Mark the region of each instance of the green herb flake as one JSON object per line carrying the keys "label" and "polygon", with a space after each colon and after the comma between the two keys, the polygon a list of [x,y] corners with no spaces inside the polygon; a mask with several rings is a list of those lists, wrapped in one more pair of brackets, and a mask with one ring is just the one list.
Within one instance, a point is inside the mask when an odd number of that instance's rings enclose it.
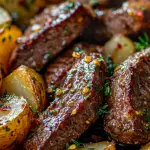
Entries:
{"label": "green herb flake", "polygon": [[3,129],[7,132],[10,131],[10,128],[6,127]]}
{"label": "green herb flake", "polygon": [[115,68],[116,68],[116,64],[115,66],[112,59],[110,56],[107,56],[106,60],[107,68],[108,76],[112,76]]}
{"label": "green herb flake", "polygon": [[86,101],[89,97],[90,96],[84,96],[84,98]]}
{"label": "green herb flake", "polygon": [[3,39],[2,37],[2,39],[3,44],[6,40],[5,36]]}
{"label": "green herb flake", "polygon": [[104,104],[101,108],[99,108],[96,114],[98,116],[103,116],[108,113],[108,104]]}
{"label": "green herb flake", "polygon": [[69,3],[63,8],[64,11],[68,11],[73,8],[75,7],[75,2],[69,1],[71,2],[67,2]]}
{"label": "green herb flake", "polygon": [[4,103],[3,105],[1,102],[0,107],[4,106]]}
{"label": "green herb flake", "polygon": [[66,146],[66,150],[70,149],[69,148],[69,144],[67,142]]}
{"label": "green herb flake", "polygon": [[75,140],[72,140],[73,145],[74,144],[78,147],[84,146],[84,143],[79,142]]}
{"label": "green herb flake", "polygon": [[104,87],[104,96],[107,96],[105,97],[110,96],[111,96],[111,93],[110,84],[108,80],[105,80],[104,85],[103,89]]}
{"label": "green herb flake", "polygon": [[44,59],[50,60],[52,58],[52,54],[48,53],[44,55]]}
{"label": "green herb flake", "polygon": [[9,34],[8,39],[11,40],[12,38],[11,34],[10,36]]}
{"label": "green herb flake", "polygon": [[87,148],[87,150],[95,150],[95,148]]}
{"label": "green herb flake", "polygon": [[104,62],[104,59],[102,55],[99,55],[101,56],[97,59],[101,62]]}
{"label": "green herb flake", "polygon": [[149,47],[150,47],[150,40],[148,34],[144,32],[143,36],[139,36],[138,41],[133,43],[135,44],[135,46],[137,51],[140,51],[145,49]]}

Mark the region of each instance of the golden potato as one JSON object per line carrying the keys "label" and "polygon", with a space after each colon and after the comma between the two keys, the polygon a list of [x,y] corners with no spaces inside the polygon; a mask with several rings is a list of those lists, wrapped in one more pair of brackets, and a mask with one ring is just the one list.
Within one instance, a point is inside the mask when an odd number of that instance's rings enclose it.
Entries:
{"label": "golden potato", "polygon": [[140,150],[150,150],[150,142],[148,143],[141,148]]}
{"label": "golden potato", "polygon": [[11,23],[11,18],[9,14],[8,13],[4,8],[0,7],[0,28],[6,25],[7,24]]}
{"label": "golden potato", "polygon": [[104,46],[104,50],[103,52],[105,57],[110,56],[112,57],[114,63],[118,65],[119,64],[125,60],[131,55],[135,53],[135,47],[133,41],[132,41],[127,37],[123,35],[119,34],[115,35],[107,42],[106,43]]}
{"label": "golden potato", "polygon": [[0,34],[0,65],[1,63],[5,73],[7,73],[7,70],[10,57],[13,50],[17,47],[16,40],[18,37],[22,36],[22,33],[20,29],[15,26],[7,25],[7,27],[3,28]]}
{"label": "golden potato", "polygon": [[25,66],[20,66],[19,68],[15,70],[9,75],[5,78],[3,80],[2,86],[1,93],[14,94],[18,96],[23,96],[27,101],[31,107],[34,111],[41,111],[45,108],[46,104],[46,99],[45,84],[41,76],[33,70]]}
{"label": "golden potato", "polygon": [[8,95],[6,96],[1,98],[0,103],[0,150],[10,150],[14,148],[14,146],[15,146],[23,141],[25,137],[29,132],[31,126],[32,118],[32,113],[28,105],[26,100],[22,97],[18,97],[13,95]]}
{"label": "golden potato", "polygon": [[[89,149],[94,150],[107,150],[105,149],[110,150],[116,150],[115,145],[115,144],[110,142],[104,141],[105,142],[94,143],[86,145],[82,148],[78,148],[75,150],[85,150]],[[70,148],[69,150],[71,150]]]}
{"label": "golden potato", "polygon": [[7,0],[9,1],[5,0],[0,0],[0,5],[2,5],[11,15],[14,21],[15,21],[19,24],[27,24],[32,17],[37,13],[40,8],[45,6],[45,4],[46,4],[44,0]]}

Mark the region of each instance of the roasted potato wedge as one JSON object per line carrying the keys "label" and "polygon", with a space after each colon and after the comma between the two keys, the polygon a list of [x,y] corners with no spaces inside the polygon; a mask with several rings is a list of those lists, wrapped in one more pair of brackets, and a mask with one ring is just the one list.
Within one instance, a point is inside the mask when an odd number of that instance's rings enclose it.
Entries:
{"label": "roasted potato wedge", "polygon": [[20,29],[15,26],[8,25],[3,28],[1,28],[0,39],[0,64],[2,64],[3,69],[6,74],[7,72],[7,70],[9,61],[11,54],[13,51],[17,46],[16,41],[18,37],[22,36],[22,33]]}
{"label": "roasted potato wedge", "polygon": [[[75,150],[116,150],[115,145],[115,144],[110,142],[104,141],[105,142],[94,143],[86,145],[82,148],[78,148]],[[69,150],[71,150],[70,148]]]}
{"label": "roasted potato wedge", "polygon": [[0,0],[0,5],[2,6],[11,14],[13,21],[15,21],[19,24],[27,24],[32,17],[37,13],[40,8],[45,6],[46,2],[43,0],[7,0],[9,1],[5,0]]}
{"label": "roasted potato wedge", "polygon": [[141,148],[140,150],[150,150],[150,142],[148,143]]}
{"label": "roasted potato wedge", "polygon": [[46,104],[46,99],[45,84],[41,76],[33,70],[25,66],[20,66],[19,68],[15,70],[9,75],[5,78],[3,80],[1,92],[3,94],[5,93],[10,94],[14,94],[18,96],[23,96],[27,101],[33,110],[34,111],[41,111],[45,108]]}
{"label": "roasted potato wedge", "polygon": [[107,42],[106,43],[104,46],[104,50],[103,52],[105,57],[110,56],[112,57],[114,63],[118,65],[119,64],[125,60],[131,55],[135,53],[135,47],[133,41],[131,40],[127,37],[123,35],[119,34],[115,35]]}
{"label": "roasted potato wedge", "polygon": [[10,24],[11,22],[11,18],[9,14],[8,13],[4,8],[0,7],[0,28],[5,26],[6,24]]}
{"label": "roasted potato wedge", "polygon": [[14,146],[16,146],[23,141],[25,137],[29,132],[31,126],[32,118],[32,112],[29,107],[26,100],[22,97],[18,97],[13,95],[8,95],[4,97],[1,97],[0,100],[0,150],[10,150],[14,148]]}

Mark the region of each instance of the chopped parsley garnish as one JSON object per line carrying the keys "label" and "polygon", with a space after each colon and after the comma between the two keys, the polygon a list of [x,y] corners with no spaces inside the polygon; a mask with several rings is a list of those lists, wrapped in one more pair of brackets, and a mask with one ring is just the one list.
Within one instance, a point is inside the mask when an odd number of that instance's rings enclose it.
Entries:
{"label": "chopped parsley garnish", "polygon": [[2,39],[3,44],[6,40],[5,36],[3,39],[2,37]]}
{"label": "chopped parsley garnish", "polygon": [[87,148],[87,150],[94,150],[96,148]]}
{"label": "chopped parsley garnish", "polygon": [[10,128],[6,127],[3,129],[7,132],[10,131]]}
{"label": "chopped parsley garnish", "polygon": [[105,61],[104,60],[103,56],[101,54],[100,57],[97,59],[101,62]]}
{"label": "chopped parsley garnish", "polygon": [[52,58],[52,54],[48,53],[44,55],[44,59],[50,60]]}
{"label": "chopped parsley garnish", "polygon": [[145,49],[149,47],[150,47],[150,40],[148,34],[144,32],[143,36],[139,36],[138,41],[133,43],[135,44],[135,46],[137,51],[140,51]]}
{"label": "chopped parsley garnish", "polygon": [[72,140],[73,145],[74,144],[78,147],[84,146],[84,143],[79,142],[75,140]]}
{"label": "chopped parsley garnish", "polygon": [[112,76],[115,68],[116,68],[116,65],[113,64],[113,61],[111,57],[109,56],[107,56],[106,60],[107,68],[108,76]]}
{"label": "chopped parsley garnish", "polygon": [[69,148],[69,144],[67,142],[66,146],[66,150],[70,149]]}
{"label": "chopped parsley garnish", "polygon": [[1,102],[0,107],[4,106],[4,103],[3,105]]}
{"label": "chopped parsley garnish", "polygon": [[145,124],[146,136],[146,140],[148,140],[148,138],[149,134],[150,126],[146,126]]}
{"label": "chopped parsley garnish", "polygon": [[104,87],[104,96],[111,96],[111,92],[110,85],[108,84],[110,84],[108,80],[105,80],[104,85],[103,89]]}
{"label": "chopped parsley garnish", "polygon": [[99,108],[96,114],[98,116],[103,116],[108,113],[108,104],[104,104],[101,108]]}
{"label": "chopped parsley garnish", "polygon": [[86,101],[89,97],[90,96],[84,96],[84,98]]}
{"label": "chopped parsley garnish", "polygon": [[80,53],[78,54],[82,54],[86,52],[85,51],[80,49],[79,47],[75,47],[74,50],[74,51]]}
{"label": "chopped parsley garnish", "polygon": [[91,0],[91,4],[94,8],[95,7],[99,6],[99,4],[98,0]]}

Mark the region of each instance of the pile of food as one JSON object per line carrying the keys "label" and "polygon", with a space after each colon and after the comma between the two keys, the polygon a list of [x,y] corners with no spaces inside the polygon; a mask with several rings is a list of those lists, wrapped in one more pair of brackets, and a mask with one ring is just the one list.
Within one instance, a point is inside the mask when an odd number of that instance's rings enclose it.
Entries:
{"label": "pile of food", "polygon": [[150,47],[150,0],[145,0],[67,0],[17,0],[13,1],[9,0],[1,0],[0,3],[0,150],[150,150]]}

